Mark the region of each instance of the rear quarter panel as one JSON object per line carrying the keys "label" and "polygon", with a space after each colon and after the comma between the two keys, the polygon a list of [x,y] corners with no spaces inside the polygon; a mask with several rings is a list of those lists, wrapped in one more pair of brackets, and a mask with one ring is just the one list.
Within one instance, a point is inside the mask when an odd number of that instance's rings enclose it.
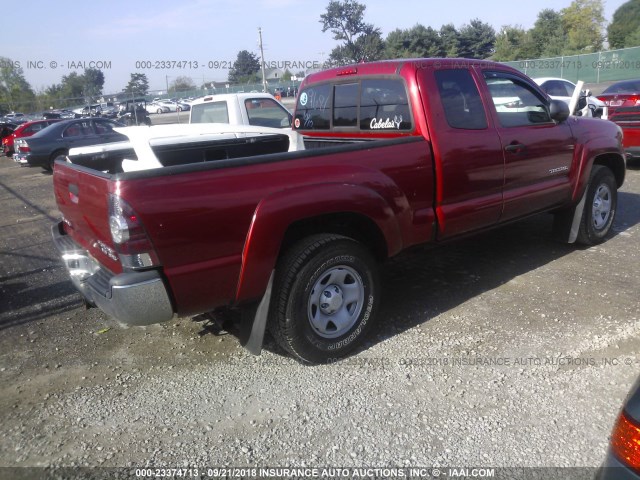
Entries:
{"label": "rear quarter panel", "polygon": [[[236,300],[236,291],[244,291],[242,300],[254,299],[265,291],[268,275],[275,265],[280,245],[289,222],[336,209],[331,185],[355,185],[373,192],[384,200],[398,225],[400,247],[429,240],[431,220],[414,212],[430,211],[433,197],[431,157],[428,142],[417,139],[408,143],[384,146],[358,146],[356,151],[337,153],[303,152],[262,158],[258,163],[226,168],[212,168],[206,165],[196,171],[181,167],[164,168],[161,174],[140,172],[120,176],[120,194],[140,217],[153,242],[175,297],[178,313],[187,314],[205,311]],[[287,199],[281,209],[269,210],[274,219],[256,241],[277,247],[265,249],[266,258],[258,256],[259,267],[252,270],[252,288],[244,290],[237,285],[243,263],[249,256],[243,256],[252,223],[262,201],[274,196]],[[367,211],[356,194],[342,202],[341,211]],[[318,184],[327,186],[318,194]],[[300,192],[306,189],[307,193],[301,197]]]}

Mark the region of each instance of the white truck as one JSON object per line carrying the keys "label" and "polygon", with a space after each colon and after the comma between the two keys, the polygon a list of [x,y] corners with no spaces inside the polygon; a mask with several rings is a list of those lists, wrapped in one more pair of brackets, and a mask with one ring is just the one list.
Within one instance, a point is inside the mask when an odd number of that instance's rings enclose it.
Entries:
{"label": "white truck", "polygon": [[209,95],[191,103],[189,123],[224,123],[234,125],[247,125],[274,128],[291,128],[292,115],[283,104],[276,100],[270,93],[238,93],[234,94]]}

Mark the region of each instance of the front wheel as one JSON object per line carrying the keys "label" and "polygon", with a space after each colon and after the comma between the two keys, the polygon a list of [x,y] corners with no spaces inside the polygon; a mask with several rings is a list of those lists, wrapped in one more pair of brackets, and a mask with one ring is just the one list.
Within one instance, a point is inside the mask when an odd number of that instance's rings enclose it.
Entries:
{"label": "front wheel", "polygon": [[598,165],[594,165],[591,174],[586,194],[585,203],[577,239],[578,242],[587,245],[594,245],[602,242],[610,231],[614,220],[617,207],[617,186],[614,175],[610,169],[604,166]]}
{"label": "front wheel", "polygon": [[352,239],[337,235],[323,234],[309,237],[296,244],[279,262],[276,268],[275,289],[272,304],[269,327],[272,334],[278,343],[291,354],[303,362],[313,364],[324,363],[344,356],[362,343],[374,322],[374,317],[379,304],[379,285],[376,262],[367,249]]}

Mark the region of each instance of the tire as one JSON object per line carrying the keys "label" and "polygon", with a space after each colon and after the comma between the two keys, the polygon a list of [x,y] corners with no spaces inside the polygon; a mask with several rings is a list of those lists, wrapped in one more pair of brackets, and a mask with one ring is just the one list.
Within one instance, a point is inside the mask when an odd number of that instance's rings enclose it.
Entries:
{"label": "tire", "polygon": [[344,356],[362,343],[373,325],[379,302],[379,284],[376,261],[366,248],[350,238],[331,234],[322,234],[308,237],[292,247],[278,262],[269,318],[269,329],[278,344],[301,362],[311,364],[325,363]]}
{"label": "tire", "polygon": [[602,243],[610,231],[614,220],[617,207],[617,186],[614,175],[610,169],[604,166],[598,165],[594,165],[591,173],[586,195],[584,208],[577,239],[578,242],[585,245],[593,245]]}
{"label": "tire", "polygon": [[66,150],[60,150],[53,153],[50,158],[49,164],[50,165],[42,167],[46,170],[52,172],[54,167],[55,162],[58,158],[65,159],[68,153]]}

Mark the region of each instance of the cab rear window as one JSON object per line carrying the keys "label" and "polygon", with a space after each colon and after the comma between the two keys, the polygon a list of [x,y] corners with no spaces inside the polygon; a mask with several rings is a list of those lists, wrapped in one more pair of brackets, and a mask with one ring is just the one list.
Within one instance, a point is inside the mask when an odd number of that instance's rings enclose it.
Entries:
{"label": "cab rear window", "polygon": [[301,92],[298,97],[294,122],[294,129],[305,130],[325,130],[334,129],[354,131],[406,131],[414,129],[405,85],[401,79],[379,78],[367,78],[346,83],[312,85]]}

